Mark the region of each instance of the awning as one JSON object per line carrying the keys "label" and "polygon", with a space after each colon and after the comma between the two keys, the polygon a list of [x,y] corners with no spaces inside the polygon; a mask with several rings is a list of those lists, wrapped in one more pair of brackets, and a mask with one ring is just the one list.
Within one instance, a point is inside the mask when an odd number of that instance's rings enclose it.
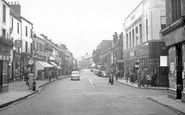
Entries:
{"label": "awning", "polygon": [[60,67],[54,62],[50,62],[53,66],[59,69],[61,69],[61,67]]}
{"label": "awning", "polygon": [[44,68],[53,67],[54,67],[54,66],[46,62],[42,61],[36,61],[36,70],[43,70]]}

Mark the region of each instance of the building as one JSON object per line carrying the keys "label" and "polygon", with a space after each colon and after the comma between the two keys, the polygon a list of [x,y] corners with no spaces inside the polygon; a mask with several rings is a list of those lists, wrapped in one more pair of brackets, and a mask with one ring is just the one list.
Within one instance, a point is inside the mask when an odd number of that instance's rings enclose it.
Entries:
{"label": "building", "polygon": [[10,36],[11,38],[14,43],[14,46],[12,52],[12,70],[11,74],[12,74],[10,77],[10,81],[12,81],[20,78],[21,68],[21,50],[22,46],[21,33],[21,18],[19,14],[15,11],[12,9],[10,9],[10,31],[11,29]]}
{"label": "building", "polygon": [[[17,41],[21,43],[21,48],[18,48],[16,52],[15,50],[14,52],[18,58],[18,59],[20,58],[20,72],[18,72],[19,74],[19,79],[21,79],[22,80],[24,75],[23,75],[26,69],[27,71],[28,67],[28,61],[32,56],[32,37],[33,23],[31,22],[27,19],[22,16],[21,15],[21,5],[17,2],[13,2],[9,3],[12,13],[11,13],[13,17],[13,15],[17,15],[18,19],[19,17],[20,22],[21,23],[17,22],[17,26],[15,27],[17,27],[16,31],[17,29],[17,34],[20,35],[21,38],[19,39],[22,39]],[[20,57],[19,52],[20,54],[21,52],[21,59]],[[14,69],[16,71],[17,71],[15,67]],[[12,25],[14,23],[13,21]],[[13,34],[12,35],[13,37]]]}
{"label": "building", "polygon": [[160,30],[165,27],[166,23],[165,18],[166,20],[165,7],[165,0],[143,0],[128,16],[125,20],[123,26],[123,37],[124,35],[123,42],[123,56],[125,72],[131,71],[135,73],[136,73],[135,68],[136,61],[137,62],[139,62],[139,70],[144,72],[145,74],[153,72],[157,72],[158,76],[157,85],[164,86],[168,86],[168,77],[166,73],[167,73],[168,68],[166,67],[160,67],[160,57],[163,56],[167,56],[167,53],[164,42],[161,39],[160,34]]}
{"label": "building", "polygon": [[11,54],[13,46],[13,43],[10,37],[10,19],[10,8],[8,3],[4,0],[0,0],[0,31],[0,92],[8,91],[9,78],[11,71],[11,62],[12,56]]}
{"label": "building", "polygon": [[48,78],[47,73],[48,75],[48,70],[54,67],[54,66],[48,63],[47,64],[47,60],[48,56],[47,58],[46,45],[46,41],[42,36],[35,34],[34,33],[33,40],[33,44],[32,42],[33,48],[33,55],[31,59],[32,60],[34,60],[34,65],[33,63],[28,65],[30,65],[30,66],[34,71],[35,78],[39,79],[43,79]]}
{"label": "building", "polygon": [[113,65],[115,65],[116,70],[122,71],[124,69],[123,66],[124,68],[123,61],[123,33],[122,33],[118,35],[115,31],[115,34],[113,35],[112,50],[111,48],[112,52],[112,57],[113,55],[112,59]]}
{"label": "building", "polygon": [[161,32],[163,38],[167,47],[168,47],[168,53],[169,59],[168,57],[169,74],[168,72],[169,78],[169,92],[168,96],[177,99],[182,99],[182,101],[185,101],[185,28],[184,30],[185,26],[185,1],[183,0],[166,0],[166,11],[167,17],[166,15],[167,26]]}

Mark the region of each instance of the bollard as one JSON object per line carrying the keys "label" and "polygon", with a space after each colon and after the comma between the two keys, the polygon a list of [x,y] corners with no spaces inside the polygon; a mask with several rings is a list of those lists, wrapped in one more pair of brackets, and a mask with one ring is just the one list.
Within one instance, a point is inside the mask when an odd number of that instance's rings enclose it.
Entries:
{"label": "bollard", "polygon": [[36,91],[36,79],[34,77],[33,86],[33,91]]}

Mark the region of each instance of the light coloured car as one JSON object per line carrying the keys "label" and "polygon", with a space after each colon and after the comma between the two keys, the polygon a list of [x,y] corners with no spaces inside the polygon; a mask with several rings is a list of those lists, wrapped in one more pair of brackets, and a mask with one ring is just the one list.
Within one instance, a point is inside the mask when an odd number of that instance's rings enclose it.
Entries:
{"label": "light coloured car", "polygon": [[102,77],[107,77],[107,72],[106,71],[102,71],[101,75],[102,73]]}
{"label": "light coloured car", "polygon": [[76,80],[80,80],[80,78],[79,71],[72,71],[71,76],[71,80],[78,79]]}

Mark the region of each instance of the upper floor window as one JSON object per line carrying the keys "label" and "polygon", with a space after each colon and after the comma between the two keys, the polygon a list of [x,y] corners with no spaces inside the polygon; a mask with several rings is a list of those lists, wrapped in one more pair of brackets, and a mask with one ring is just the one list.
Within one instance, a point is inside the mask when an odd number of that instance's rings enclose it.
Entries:
{"label": "upper floor window", "polygon": [[3,4],[3,22],[6,23],[6,5]]}
{"label": "upper floor window", "polygon": [[166,16],[161,16],[161,29],[164,29],[166,26]]}
{"label": "upper floor window", "polygon": [[2,29],[2,35],[5,39],[6,37],[6,30],[4,29]]}
{"label": "upper floor window", "polygon": [[138,25],[135,29],[136,33],[136,45],[140,44],[139,43],[139,39],[138,32]]}
{"label": "upper floor window", "polygon": [[17,21],[17,32],[19,35],[19,23]]}
{"label": "upper floor window", "polygon": [[134,32],[135,32],[133,28],[132,33],[132,47],[136,46],[135,45],[135,36]]}
{"label": "upper floor window", "polygon": [[13,30],[13,27],[14,21],[12,17],[12,24],[11,22],[12,26],[11,24]]}
{"label": "upper floor window", "polygon": [[148,19],[146,19],[146,42],[148,39]]}
{"label": "upper floor window", "polygon": [[28,28],[29,27],[25,26],[25,35],[28,36]]}
{"label": "upper floor window", "polygon": [[129,48],[131,48],[131,32],[129,32]]}
{"label": "upper floor window", "polygon": [[142,40],[142,24],[139,24],[139,33],[140,43],[144,42]]}
{"label": "upper floor window", "polygon": [[172,21],[174,21],[181,17],[181,0],[171,0],[172,16]]}
{"label": "upper floor window", "polygon": [[128,49],[129,42],[128,41],[128,32],[126,35],[126,49]]}

